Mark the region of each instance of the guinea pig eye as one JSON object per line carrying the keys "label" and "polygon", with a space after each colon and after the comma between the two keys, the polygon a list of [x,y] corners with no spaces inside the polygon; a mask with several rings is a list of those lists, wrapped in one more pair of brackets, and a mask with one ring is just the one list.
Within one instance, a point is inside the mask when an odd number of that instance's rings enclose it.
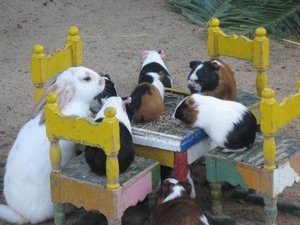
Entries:
{"label": "guinea pig eye", "polygon": [[91,77],[89,76],[87,76],[82,79],[85,81],[90,81],[91,79]]}

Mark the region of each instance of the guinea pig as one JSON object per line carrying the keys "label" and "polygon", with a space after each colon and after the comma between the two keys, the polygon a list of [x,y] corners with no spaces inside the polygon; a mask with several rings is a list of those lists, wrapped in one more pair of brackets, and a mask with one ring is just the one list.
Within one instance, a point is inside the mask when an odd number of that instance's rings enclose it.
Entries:
{"label": "guinea pig", "polygon": [[93,114],[95,114],[100,110],[102,106],[101,99],[107,98],[113,96],[117,96],[117,90],[109,75],[107,74],[101,74],[99,75],[105,79],[105,87],[103,91],[104,92],[102,92],[94,98],[90,105],[90,109]]}
{"label": "guinea pig", "polygon": [[218,98],[228,100],[236,100],[236,82],[234,77],[234,73],[227,64],[219,60],[215,59],[208,61],[191,61],[190,64],[191,71],[187,78],[188,83],[188,87],[192,93],[200,93],[204,95],[212,96]]}
{"label": "guinea pig", "polygon": [[140,70],[139,81],[138,83],[141,83],[144,75],[150,73],[154,73],[159,74],[160,79],[164,87],[172,88],[172,80],[171,75],[170,75],[166,66],[163,61],[166,55],[164,51],[165,50],[153,51],[145,50],[142,55],[143,61],[144,59],[142,66]]}
{"label": "guinea pig", "polygon": [[202,128],[211,138],[214,143],[220,147],[234,150],[251,147],[255,140],[257,128],[257,122],[255,117],[248,108],[240,103],[232,101],[224,100],[209,96],[205,96],[200,94],[192,94],[181,101],[178,105],[173,115],[176,118],[193,127]]}
{"label": "guinea pig", "polygon": [[132,100],[126,107],[129,119],[137,123],[144,123],[154,121],[158,121],[160,118],[161,113],[164,111],[164,105],[163,100],[158,89],[152,84],[150,83],[142,83],[135,87],[135,88],[131,94],[130,96]]}
{"label": "guinea pig", "polygon": [[167,178],[162,184],[158,193],[158,197],[157,206],[154,213],[153,225],[170,225],[168,224],[177,225],[209,225],[208,221],[205,215],[201,211],[197,204],[189,197],[190,188],[189,183],[185,182],[180,182],[173,178]]}
{"label": "guinea pig", "polygon": [[[119,121],[120,131],[120,149],[118,154],[119,170],[122,174],[130,165],[134,159],[135,151],[132,138],[131,130],[131,126],[130,122],[126,113],[125,104],[122,99],[118,96],[114,96],[106,99],[101,99],[104,103],[101,109],[97,114],[95,118],[95,122],[101,122],[104,118],[104,110],[108,107],[114,107],[116,110],[116,117]],[[86,146],[84,152],[86,161],[90,167],[93,172],[99,175],[103,175],[106,174],[106,155],[103,149],[95,148],[97,147]]]}

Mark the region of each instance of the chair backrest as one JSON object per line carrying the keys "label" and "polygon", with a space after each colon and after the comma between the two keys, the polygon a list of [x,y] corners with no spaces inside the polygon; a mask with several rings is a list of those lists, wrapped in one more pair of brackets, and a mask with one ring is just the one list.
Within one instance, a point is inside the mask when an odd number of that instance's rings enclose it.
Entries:
{"label": "chair backrest", "polygon": [[300,69],[299,72],[299,78],[297,84],[297,93],[286,97],[279,103],[277,101],[274,97],[275,97],[275,92],[269,88],[265,88],[262,93],[262,99],[260,103],[261,119],[261,131],[264,135],[263,154],[264,152],[265,163],[264,167],[269,170],[274,170],[276,167],[276,144],[274,136],[277,131],[292,121],[300,117]]}
{"label": "chair backrest", "polygon": [[117,157],[120,147],[119,123],[116,117],[116,110],[111,107],[107,108],[104,113],[106,118],[100,123],[96,123],[86,118],[80,118],[77,116],[65,116],[61,114],[57,101],[57,95],[51,92],[46,98],[45,115],[45,119],[47,136],[50,142],[50,157],[52,168],[52,173],[61,173],[62,169],[61,164],[61,151],[59,141],[62,139],[85,145],[101,148],[104,150],[107,157],[106,164],[106,172],[107,182],[106,186],[108,189],[115,190],[120,186],[119,181],[119,166]]}
{"label": "chair backrest", "polygon": [[255,115],[260,125],[260,129],[264,136],[263,150],[265,162],[264,167],[269,170],[274,170],[276,167],[276,144],[274,136],[278,130],[300,116],[300,77],[297,85],[298,91],[296,94],[288,96],[279,104],[275,98],[275,93],[272,89],[268,87],[267,75],[266,71],[269,64],[269,41],[266,35],[266,30],[263,28],[257,28],[255,32],[255,38],[251,40],[244,36],[230,35],[226,35],[219,26],[221,24],[217,18],[212,18],[209,23],[208,36],[208,53],[211,58],[216,58],[220,56],[227,56],[249,61],[252,61],[253,67],[257,70],[256,79],[256,84],[257,94],[261,99],[260,103],[250,108]]}
{"label": "chair backrest", "polygon": [[268,84],[266,71],[268,67],[269,61],[269,40],[266,36],[266,30],[261,27],[256,29],[255,34],[255,38],[252,40],[248,39],[247,37],[234,35],[227,35],[223,32],[219,26],[221,24],[217,18],[212,18],[209,23],[208,36],[208,53],[211,58],[217,58],[220,56],[227,56],[249,61],[252,61],[252,63],[257,72],[256,77],[256,84],[257,94],[260,98],[262,95],[262,90],[266,87],[268,87]]}
{"label": "chair backrest", "polygon": [[59,49],[54,52],[47,55],[44,52],[44,46],[39,44],[33,46],[33,52],[31,60],[31,78],[33,83],[35,87],[34,94],[34,103],[38,102],[40,98],[44,95],[45,91],[45,86],[48,80],[52,77],[72,66],[78,66],[82,64],[83,58],[83,52],[82,43],[81,39],[79,35],[79,30],[76,26],[71,26],[68,31],[68,36],[65,45],[63,49]]}

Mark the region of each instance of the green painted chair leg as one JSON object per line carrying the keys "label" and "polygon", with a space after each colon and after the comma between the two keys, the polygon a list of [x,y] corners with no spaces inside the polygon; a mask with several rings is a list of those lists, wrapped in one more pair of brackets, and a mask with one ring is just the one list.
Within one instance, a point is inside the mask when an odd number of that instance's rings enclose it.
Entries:
{"label": "green painted chair leg", "polygon": [[119,219],[108,219],[108,225],[121,225],[121,218]]}
{"label": "green painted chair leg", "polygon": [[217,182],[210,182],[211,195],[212,199],[212,213],[215,215],[222,215],[223,213],[221,198],[222,198],[221,183]]}
{"label": "green painted chair leg", "polygon": [[265,216],[265,224],[268,225],[276,225],[277,211],[277,197],[274,197],[264,196],[264,200],[265,208],[264,206]]}
{"label": "green painted chair leg", "polygon": [[54,206],[54,221],[55,225],[64,225],[65,223],[64,205],[59,203],[55,203]]}
{"label": "green painted chair leg", "polygon": [[149,214],[150,221],[152,221],[154,216],[154,211],[156,206],[157,200],[157,194],[154,192],[152,193],[147,196],[148,200]]}

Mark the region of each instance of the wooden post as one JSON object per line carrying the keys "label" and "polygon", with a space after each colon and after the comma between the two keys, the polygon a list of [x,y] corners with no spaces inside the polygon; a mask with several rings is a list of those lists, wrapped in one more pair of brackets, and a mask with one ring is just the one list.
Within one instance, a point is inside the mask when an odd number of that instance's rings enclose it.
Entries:
{"label": "wooden post", "polygon": [[220,26],[219,28],[220,23],[218,19],[216,18],[212,18],[209,23],[208,36],[208,53],[211,58],[216,58],[219,56],[218,51],[218,37],[219,33],[222,33]]}
{"label": "wooden post", "polygon": [[[120,187],[119,180],[119,170],[118,155],[119,149],[116,149],[116,144],[115,135],[120,135],[119,132],[117,134],[115,130],[112,130],[112,149],[105,152],[107,157],[106,164],[107,187],[107,188],[113,190],[114,190]],[[116,111],[113,107],[109,107],[105,109],[104,113],[105,117],[103,121],[103,122],[111,124],[115,123],[116,121],[115,114],[116,116]]]}
{"label": "wooden post", "polygon": [[68,33],[68,37],[66,43],[66,47],[71,47],[72,55],[72,66],[78,66],[81,64],[82,64],[83,59],[82,48],[82,41],[79,35],[79,29],[75,26],[71,26],[69,29]]}
{"label": "wooden post", "polygon": [[264,156],[265,162],[264,168],[265,168],[272,171],[276,168],[276,145],[274,135],[275,131],[276,133],[277,128],[273,118],[274,116],[274,108],[273,106],[278,103],[277,102],[275,98],[274,99],[275,93],[273,90],[269,88],[265,88],[262,93],[262,99],[260,107],[261,112],[262,116],[261,121],[261,129],[264,136],[263,149]]}
{"label": "wooden post", "polygon": [[[62,156],[59,140],[51,134],[48,136],[50,143],[50,159],[53,173],[61,173],[62,170],[61,165]],[[58,112],[59,111],[59,107],[57,103],[57,95],[54,93],[50,93],[46,98],[46,106],[45,113],[47,113],[47,110],[50,110]],[[47,119],[46,122],[47,124]]]}
{"label": "wooden post", "polygon": [[212,201],[212,213],[215,215],[221,215],[223,214],[222,201],[222,196],[221,183],[217,182],[210,182],[209,185],[210,185]]}
{"label": "wooden post", "polygon": [[177,180],[182,181],[186,181],[187,179],[188,170],[188,166],[187,151],[182,151],[184,152],[176,152],[175,155],[175,159],[174,157],[175,163],[175,176]]}
{"label": "wooden post", "polygon": [[47,61],[46,57],[44,53],[44,46],[39,44],[33,46],[32,52],[33,52],[31,59],[31,78],[33,83],[35,87],[34,94],[34,102],[37,103],[43,95],[44,95],[45,91],[44,87],[46,82],[47,76],[47,72],[46,74],[47,68]]}
{"label": "wooden post", "polygon": [[256,81],[256,87],[258,96],[261,97],[263,89],[267,87],[268,83],[267,79],[267,75],[266,71],[268,67],[269,63],[269,41],[267,37],[266,36],[266,29],[261,27],[256,29],[255,34],[255,38],[253,41],[253,65],[256,69],[257,70]]}

